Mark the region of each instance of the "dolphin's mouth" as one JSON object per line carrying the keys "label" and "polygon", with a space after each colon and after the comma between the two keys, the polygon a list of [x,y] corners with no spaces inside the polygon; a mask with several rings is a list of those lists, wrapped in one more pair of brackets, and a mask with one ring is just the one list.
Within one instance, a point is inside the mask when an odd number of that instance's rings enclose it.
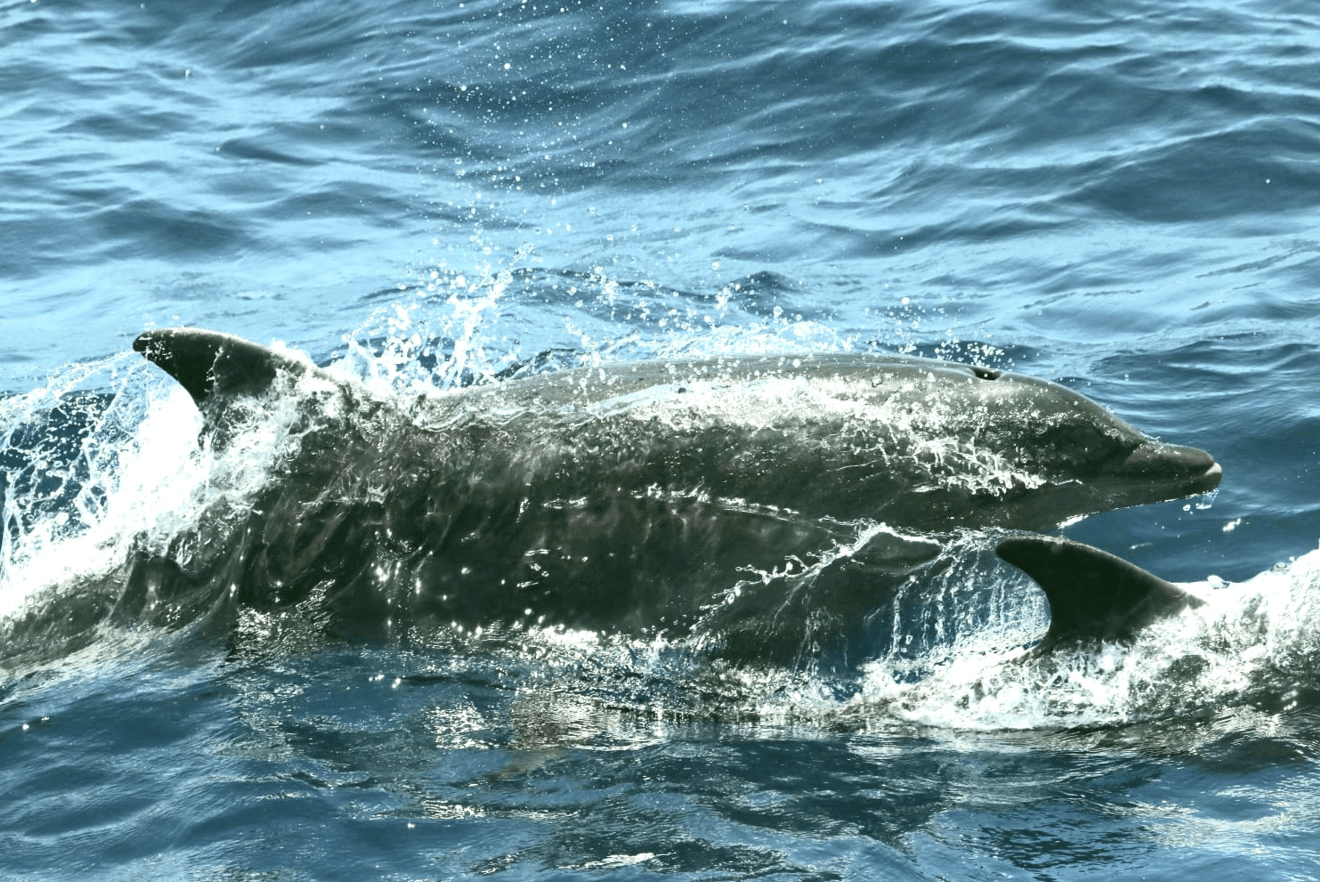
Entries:
{"label": "dolphin's mouth", "polygon": [[1128,488],[1131,492],[1144,495],[1159,494],[1168,499],[1208,492],[1218,487],[1223,473],[1221,465],[1207,452],[1197,448],[1154,441],[1145,441],[1125,457],[1112,459],[1102,470],[1102,478],[1117,489]]}

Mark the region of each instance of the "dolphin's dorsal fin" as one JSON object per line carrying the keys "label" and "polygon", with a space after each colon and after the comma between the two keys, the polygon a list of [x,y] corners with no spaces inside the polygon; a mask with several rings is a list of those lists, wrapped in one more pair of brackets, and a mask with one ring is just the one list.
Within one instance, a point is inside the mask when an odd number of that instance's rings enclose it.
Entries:
{"label": "dolphin's dorsal fin", "polygon": [[199,407],[216,393],[257,393],[263,391],[281,370],[297,374],[314,369],[305,363],[261,345],[232,335],[195,328],[172,328],[146,331],[134,341],[133,348],[175,378],[188,392]]}
{"label": "dolphin's dorsal fin", "polygon": [[999,557],[1022,570],[1046,592],[1051,611],[1051,624],[1041,645],[1047,648],[1062,640],[1079,639],[1128,640],[1141,628],[1156,620],[1204,604],[1201,599],[1123,559],[1096,548],[1066,539],[1040,536],[1021,536],[1003,540],[995,549]]}

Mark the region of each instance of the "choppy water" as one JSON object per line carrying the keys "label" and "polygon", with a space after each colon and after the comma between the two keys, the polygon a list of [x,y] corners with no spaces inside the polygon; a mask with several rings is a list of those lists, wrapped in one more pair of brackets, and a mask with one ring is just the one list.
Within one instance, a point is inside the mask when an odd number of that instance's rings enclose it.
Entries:
{"label": "choppy water", "polygon": [[[0,680],[0,876],[23,879],[447,879],[487,875],[556,877],[1070,879],[1106,875],[1316,879],[1320,472],[1320,238],[1320,28],[1305,3],[1120,4],[1089,12],[1046,1],[980,4],[579,2],[121,4],[27,0],[0,4],[0,486],[4,509],[0,611],[61,610],[8,637]],[[1064,529],[1177,581],[1229,580],[1202,612],[1149,630],[1135,645],[1038,664],[1006,661],[1004,647],[1042,627],[1041,598],[978,551],[889,619],[899,650],[839,674],[710,670],[662,644],[550,633],[527,639],[336,639],[298,615],[246,615],[230,630],[123,615],[89,635],[77,627],[78,606],[43,607],[51,593],[80,596],[135,540],[187,526],[208,494],[260,485],[270,451],[209,459],[198,453],[192,404],[128,348],[143,327],[191,324],[289,345],[387,392],[462,385],[550,353],[543,366],[760,352],[896,350],[986,362],[1064,381],[1156,436],[1209,449],[1225,467],[1216,495],[1094,516]]]}

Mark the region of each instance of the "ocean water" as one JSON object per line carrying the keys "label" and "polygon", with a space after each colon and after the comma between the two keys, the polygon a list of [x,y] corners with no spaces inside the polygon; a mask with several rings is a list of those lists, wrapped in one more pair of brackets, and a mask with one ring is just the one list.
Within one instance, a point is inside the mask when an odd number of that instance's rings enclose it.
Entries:
{"label": "ocean water", "polygon": [[[1320,878],[1320,404],[1320,26],[1308,4],[1116,2],[1090,11],[1062,2],[453,2],[113,3],[102,0],[0,0],[0,635],[0,876],[9,879],[849,879]],[[181,603],[156,616],[118,575],[135,546],[198,536],[207,500],[268,484],[278,439],[258,437],[224,455],[196,443],[202,423],[186,394],[130,349],[142,329],[187,324],[278,344],[397,400],[559,367],[768,353],[899,352],[970,361],[1056,379],[1154,435],[1212,451],[1225,470],[1214,494],[1093,515],[1056,532],[1108,549],[1211,598],[1201,611],[1153,626],[1130,645],[1102,645],[1042,662],[1020,653],[1049,615],[1038,590],[991,559],[984,536],[961,536],[961,561],[880,619],[894,642],[844,669],[737,670],[664,643],[550,629],[512,636],[338,635],[304,607],[241,611],[223,626]]]}

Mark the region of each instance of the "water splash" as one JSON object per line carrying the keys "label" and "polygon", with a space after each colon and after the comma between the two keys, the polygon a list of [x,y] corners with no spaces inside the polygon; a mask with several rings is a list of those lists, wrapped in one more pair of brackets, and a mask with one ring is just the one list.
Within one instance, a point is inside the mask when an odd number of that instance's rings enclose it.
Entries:
{"label": "water splash", "polygon": [[[62,638],[98,624],[129,589],[128,576],[134,561],[153,555],[176,561],[197,553],[209,534],[198,525],[206,518],[232,518],[268,480],[270,469],[297,444],[298,396],[286,395],[254,400],[233,415],[232,441],[219,450],[202,431],[202,418],[185,390],[130,352],[54,374],[46,387],[6,402],[1,454],[19,467],[5,470],[3,546],[0,561],[0,620],[20,626],[19,616],[27,616],[26,625],[52,632],[51,652],[57,652]],[[62,616],[70,620],[62,630],[58,624]],[[69,401],[84,405],[70,412]]]}
{"label": "water splash", "polygon": [[6,400],[0,418],[0,453],[4,458],[3,529],[0,539],[0,614],[11,613],[38,589],[105,568],[122,550],[125,542],[149,529],[160,515],[186,507],[179,495],[188,493],[183,464],[189,454],[186,440],[190,431],[193,445],[200,425],[186,395],[172,383],[154,382],[140,360],[128,354],[71,366],[51,376],[46,386]]}
{"label": "water splash", "polygon": [[[1066,647],[1044,655],[1029,651],[1032,616],[1022,616],[1022,604],[1007,597],[1002,609],[1013,618],[947,642],[932,640],[913,658],[882,657],[868,664],[864,687],[839,713],[858,726],[881,727],[912,724],[948,729],[984,730],[1104,727],[1217,712],[1242,705],[1278,714],[1315,700],[1320,691],[1315,675],[1320,663],[1320,552],[1315,550],[1287,566],[1275,567],[1239,585],[1225,585],[1218,580],[1187,586],[1207,599],[1205,606],[1150,625],[1130,644],[1101,643]],[[1016,592],[1011,578],[987,595],[1003,588]],[[1036,618],[1037,636],[1049,619]]]}

